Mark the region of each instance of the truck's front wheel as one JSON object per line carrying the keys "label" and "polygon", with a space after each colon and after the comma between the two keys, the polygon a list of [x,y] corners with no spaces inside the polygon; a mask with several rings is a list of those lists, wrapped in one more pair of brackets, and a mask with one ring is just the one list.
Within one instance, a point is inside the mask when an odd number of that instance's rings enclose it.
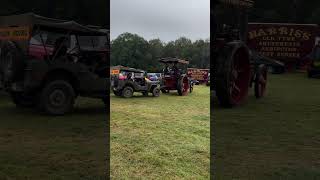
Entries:
{"label": "truck's front wheel", "polygon": [[40,97],[40,104],[45,112],[52,115],[63,115],[66,113],[71,111],[73,107],[75,99],[75,93],[73,87],[68,82],[61,80],[56,80],[46,84],[46,85],[42,91]]}
{"label": "truck's front wheel", "polygon": [[160,91],[161,91],[159,87],[156,87],[152,89],[152,93],[154,97],[159,97],[160,95]]}

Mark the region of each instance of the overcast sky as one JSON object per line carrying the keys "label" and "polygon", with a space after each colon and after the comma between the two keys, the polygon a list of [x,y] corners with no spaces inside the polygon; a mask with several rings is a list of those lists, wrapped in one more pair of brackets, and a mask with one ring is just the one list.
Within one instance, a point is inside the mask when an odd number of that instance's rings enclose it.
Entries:
{"label": "overcast sky", "polygon": [[135,33],[143,37],[148,40],[155,38],[159,38],[163,41],[167,42],[178,38],[184,36],[193,40],[200,39],[206,39],[210,37],[210,0],[111,0],[111,38],[113,39],[125,32]]}

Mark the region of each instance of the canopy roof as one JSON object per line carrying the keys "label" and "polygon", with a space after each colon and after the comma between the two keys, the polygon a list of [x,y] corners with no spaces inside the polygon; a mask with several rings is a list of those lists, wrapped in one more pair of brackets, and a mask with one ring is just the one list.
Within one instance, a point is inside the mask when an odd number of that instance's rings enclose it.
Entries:
{"label": "canopy roof", "polygon": [[279,66],[283,67],[285,66],[284,63],[281,62],[272,58],[268,57],[262,55],[256,51],[252,50],[250,50],[251,57],[253,61],[255,61],[259,64],[264,64],[274,66]]}
{"label": "canopy roof", "polygon": [[39,26],[46,29],[46,30],[53,31],[62,31],[67,32],[71,31],[71,32],[76,34],[95,35],[108,35],[108,33],[101,31],[97,28],[93,28],[89,26],[82,25],[74,21],[72,21],[57,19],[49,18],[37,15],[33,13],[27,13],[23,14],[6,16],[0,16],[0,29],[1,27],[32,26]]}
{"label": "canopy roof", "polygon": [[164,63],[178,63],[185,64],[189,64],[189,61],[176,58],[172,58],[168,57],[170,58],[162,58],[158,61]]}
{"label": "canopy roof", "polygon": [[118,69],[119,70],[131,72],[140,73],[145,73],[145,71],[143,70],[132,68],[119,65],[118,66],[114,66],[110,67],[111,70]]}

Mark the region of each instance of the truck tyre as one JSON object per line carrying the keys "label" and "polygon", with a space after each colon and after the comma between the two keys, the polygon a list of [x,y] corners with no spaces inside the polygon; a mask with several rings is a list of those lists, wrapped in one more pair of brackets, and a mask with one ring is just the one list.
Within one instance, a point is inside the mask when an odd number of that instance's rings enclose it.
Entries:
{"label": "truck tyre", "polygon": [[55,80],[46,84],[42,91],[40,95],[40,104],[45,112],[51,115],[63,115],[71,111],[73,107],[75,100],[75,93],[73,87],[67,81],[61,80]]}
{"label": "truck tyre", "polygon": [[24,65],[25,65],[23,57],[23,53],[21,49],[15,43],[10,41],[5,41],[1,47],[0,64],[0,70],[3,77],[4,82],[11,82],[18,79],[22,77],[24,72]]}
{"label": "truck tyre", "polygon": [[214,84],[216,88],[216,93],[220,104],[224,107],[229,108],[242,103],[247,98],[250,82],[251,71],[250,66],[249,51],[247,47],[243,44],[239,42],[233,42],[228,44],[224,47],[222,51],[218,52],[218,56],[216,57],[216,61],[215,65],[216,75]]}
{"label": "truck tyre", "polygon": [[161,91],[159,87],[155,87],[154,89],[153,87],[152,93],[154,97],[159,97],[160,95],[160,91]]}
{"label": "truck tyre", "polygon": [[36,103],[35,102],[35,97],[31,95],[26,95],[21,92],[11,92],[10,94],[13,102],[17,107],[24,108],[34,107]]}
{"label": "truck tyre", "polygon": [[133,88],[130,87],[129,86],[125,87],[122,91],[122,97],[127,98],[131,98],[133,95]]}

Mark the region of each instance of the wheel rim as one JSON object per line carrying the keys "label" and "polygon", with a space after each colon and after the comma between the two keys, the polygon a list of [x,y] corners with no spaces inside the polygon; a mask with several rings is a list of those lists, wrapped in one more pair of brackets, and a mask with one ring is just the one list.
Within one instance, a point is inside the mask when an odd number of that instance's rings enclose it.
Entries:
{"label": "wheel rim", "polygon": [[126,97],[130,97],[132,93],[131,92],[130,90],[125,90],[124,93],[125,98]]}
{"label": "wheel rim", "polygon": [[157,97],[160,93],[160,89],[156,88],[154,91],[154,93]]}
{"label": "wheel rim", "polygon": [[54,90],[49,96],[50,104],[56,107],[59,107],[65,104],[66,100],[66,96],[64,92],[62,90],[58,89]]}
{"label": "wheel rim", "polygon": [[241,101],[247,97],[249,85],[250,73],[250,64],[248,58],[247,53],[246,53],[240,49],[235,53],[233,61],[233,65],[231,70],[230,79],[230,90],[229,88],[231,101],[233,104],[237,104],[241,103]]}

